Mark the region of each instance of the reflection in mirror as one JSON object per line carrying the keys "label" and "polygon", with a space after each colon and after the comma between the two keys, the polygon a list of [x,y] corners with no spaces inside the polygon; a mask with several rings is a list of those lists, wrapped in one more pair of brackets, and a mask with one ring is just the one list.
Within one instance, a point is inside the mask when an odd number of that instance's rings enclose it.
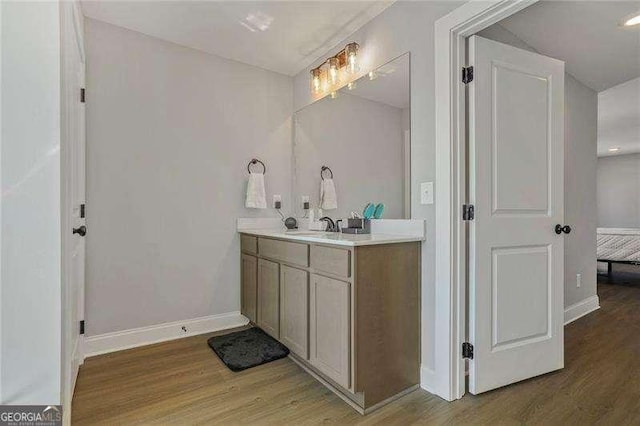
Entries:
{"label": "reflection in mirror", "polygon": [[333,218],[347,218],[352,210],[361,214],[367,203],[384,203],[384,219],[410,218],[410,57],[407,53],[371,72],[340,90],[335,98],[328,96],[296,112],[295,117],[293,189],[297,205],[303,196],[309,196],[311,207],[316,209],[320,207],[321,167],[325,165],[331,168],[337,196],[337,209],[325,210],[324,214]]}

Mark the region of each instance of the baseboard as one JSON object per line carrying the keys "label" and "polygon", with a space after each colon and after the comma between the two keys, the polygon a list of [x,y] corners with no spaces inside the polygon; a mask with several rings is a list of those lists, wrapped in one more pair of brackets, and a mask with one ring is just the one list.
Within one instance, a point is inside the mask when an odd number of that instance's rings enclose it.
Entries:
{"label": "baseboard", "polygon": [[441,386],[437,376],[435,370],[432,369],[421,364],[420,373],[420,387],[426,391],[439,397],[447,401],[452,401],[448,394],[448,391]]}
{"label": "baseboard", "polygon": [[570,306],[565,309],[564,316],[564,324],[566,325],[596,310],[600,308],[599,301],[599,297],[595,295],[577,303]]}
{"label": "baseboard", "polygon": [[126,330],[87,337],[85,341],[85,357],[89,357],[117,351],[186,337],[243,326],[248,323],[248,319],[236,311],[227,313],[168,323]]}

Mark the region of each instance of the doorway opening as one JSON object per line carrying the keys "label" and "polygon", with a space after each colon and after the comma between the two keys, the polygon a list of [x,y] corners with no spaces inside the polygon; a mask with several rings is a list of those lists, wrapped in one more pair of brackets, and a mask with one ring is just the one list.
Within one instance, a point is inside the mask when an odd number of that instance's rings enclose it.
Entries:
{"label": "doorway opening", "polygon": [[[439,204],[437,210],[436,294],[442,297],[435,302],[449,302],[436,315],[437,327],[450,327],[450,339],[439,339],[437,353],[448,364],[449,386],[440,395],[451,400],[463,397],[467,384],[466,368],[469,363],[469,390],[475,393],[524,379],[520,366],[507,362],[497,363],[492,372],[490,359],[544,340],[562,337],[565,325],[599,308],[600,304],[596,288],[596,138],[597,92],[617,78],[638,72],[637,51],[630,50],[631,63],[623,61],[601,81],[590,79],[595,67],[585,73],[579,58],[547,48],[528,29],[543,39],[547,27],[557,46],[563,40],[555,35],[571,32],[575,22],[566,18],[577,11],[544,11],[545,8],[578,7],[593,15],[588,19],[609,19],[631,3],[622,4],[603,13],[597,11],[599,4],[591,6],[543,2],[501,2],[491,5],[464,5],[436,23],[437,156]],[[542,105],[544,99],[534,94],[536,84],[544,84],[526,62],[514,63],[500,55],[517,50],[532,55],[552,57],[567,63],[562,102],[564,133],[561,137],[563,155],[560,168],[554,169],[553,155],[559,155],[550,145],[526,153],[530,145],[500,142],[516,135],[524,139],[533,135],[538,128],[525,129],[535,118],[535,105]],[[557,219],[543,231],[548,239],[554,238],[557,224],[562,245],[542,240],[540,232],[516,243],[505,241],[523,229],[516,227],[518,217]],[[470,61],[481,59],[478,54],[480,39],[486,39],[492,47],[499,46],[498,56],[489,59],[485,105],[478,100],[483,71]],[[609,29],[598,24],[600,37],[624,37],[626,47],[633,49],[635,39],[618,26],[614,19]],[[585,49],[572,49],[583,56],[582,60],[593,61],[600,47],[584,40]],[[473,145],[474,135],[484,131],[488,136],[488,153]],[[483,364],[490,373],[482,380],[490,385],[475,387],[473,377]],[[539,111],[549,113],[553,102],[551,78],[546,84],[547,106]],[[479,104],[485,107],[475,111],[489,116],[484,128],[472,115]],[[550,29],[549,13],[566,26],[560,32]],[[558,365],[563,366],[564,341],[569,342],[568,336],[554,353]],[[485,214],[484,225],[494,223],[494,229],[486,225],[478,239],[481,214]],[[564,212],[555,217],[559,205],[553,206],[554,195],[564,206]],[[473,82],[466,84],[461,80],[469,76],[468,66],[473,66]],[[518,113],[528,110],[530,121],[518,121]],[[474,206],[475,222],[467,220],[469,204]],[[475,341],[479,336],[486,341],[484,355]],[[539,181],[546,169],[548,173],[545,185],[526,184]],[[477,199],[478,191],[484,191],[485,206]],[[473,359],[465,359],[470,344],[473,349]],[[532,281],[548,285],[532,290]],[[495,377],[506,370],[507,379],[500,380]],[[519,92],[521,101],[509,103]],[[494,120],[500,113],[504,116],[499,123]],[[514,114],[516,118],[504,121],[508,114]],[[494,238],[497,245],[484,244]],[[508,179],[497,179],[499,173]]]}

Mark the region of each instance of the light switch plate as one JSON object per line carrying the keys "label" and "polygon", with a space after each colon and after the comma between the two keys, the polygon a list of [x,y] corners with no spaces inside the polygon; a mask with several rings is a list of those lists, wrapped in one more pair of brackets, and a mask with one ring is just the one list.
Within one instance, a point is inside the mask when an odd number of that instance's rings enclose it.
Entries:
{"label": "light switch plate", "polygon": [[420,184],[421,196],[421,204],[426,205],[434,203],[434,189],[433,182],[423,182]]}
{"label": "light switch plate", "polygon": [[576,283],[577,287],[581,287],[581,274],[577,274],[576,277]]}

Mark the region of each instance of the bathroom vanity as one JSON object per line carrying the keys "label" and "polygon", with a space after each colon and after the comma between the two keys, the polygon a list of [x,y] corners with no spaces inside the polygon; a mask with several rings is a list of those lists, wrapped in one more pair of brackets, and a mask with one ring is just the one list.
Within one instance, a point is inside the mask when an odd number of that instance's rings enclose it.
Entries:
{"label": "bathroom vanity", "polygon": [[242,230],[241,235],[241,311],[247,318],[289,348],[294,361],[362,414],[367,413],[415,389],[419,383],[420,325],[420,237],[397,235],[350,235],[335,233],[269,230]]}

